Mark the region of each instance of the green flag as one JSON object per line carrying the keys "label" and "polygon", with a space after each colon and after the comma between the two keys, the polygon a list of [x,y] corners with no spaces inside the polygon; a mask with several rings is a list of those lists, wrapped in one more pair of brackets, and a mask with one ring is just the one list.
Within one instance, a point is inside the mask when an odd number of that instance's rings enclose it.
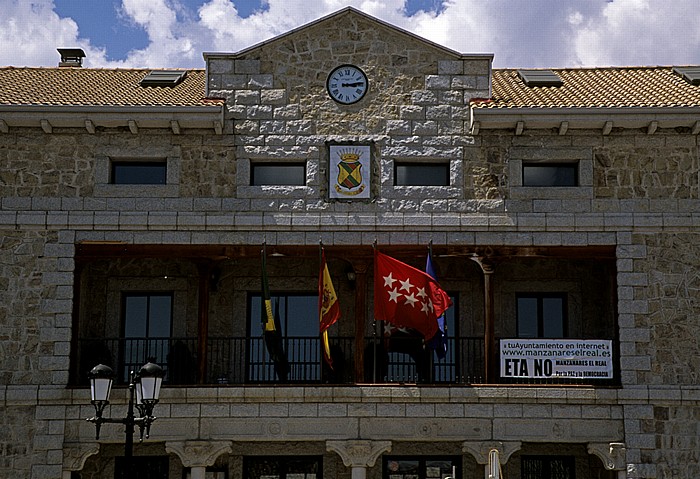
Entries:
{"label": "green flag", "polygon": [[276,314],[273,314],[272,303],[269,290],[266,267],[266,250],[264,244],[261,252],[262,260],[262,294],[261,303],[262,307],[261,316],[262,325],[264,340],[269,354],[272,360],[278,377],[280,381],[286,381],[289,373],[289,365],[286,353],[284,347],[280,330],[279,305],[278,301],[276,305]]}

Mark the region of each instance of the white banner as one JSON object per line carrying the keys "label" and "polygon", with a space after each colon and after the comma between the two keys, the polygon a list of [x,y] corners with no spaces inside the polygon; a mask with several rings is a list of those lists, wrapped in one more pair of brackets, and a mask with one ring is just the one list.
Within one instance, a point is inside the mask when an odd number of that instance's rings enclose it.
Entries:
{"label": "white banner", "polygon": [[501,378],[539,378],[604,379],[613,379],[612,340],[554,339],[500,339],[500,374]]}

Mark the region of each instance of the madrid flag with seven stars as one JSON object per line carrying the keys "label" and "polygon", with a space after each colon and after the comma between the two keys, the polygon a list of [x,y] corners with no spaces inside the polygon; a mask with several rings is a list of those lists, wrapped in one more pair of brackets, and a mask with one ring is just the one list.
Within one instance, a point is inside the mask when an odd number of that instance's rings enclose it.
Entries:
{"label": "madrid flag with seven stars", "polygon": [[383,320],[400,327],[412,328],[420,332],[426,340],[430,340],[438,331],[437,318],[441,316],[452,304],[450,297],[431,276],[420,270],[381,253],[375,249],[374,258],[374,315],[376,320]]}

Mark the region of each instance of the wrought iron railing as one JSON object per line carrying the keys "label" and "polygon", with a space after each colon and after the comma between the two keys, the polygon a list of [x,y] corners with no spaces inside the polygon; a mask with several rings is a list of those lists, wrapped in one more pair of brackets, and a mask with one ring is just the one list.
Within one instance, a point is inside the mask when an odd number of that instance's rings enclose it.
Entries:
{"label": "wrought iron railing", "polygon": [[[286,368],[276,365],[270,357],[262,337],[208,337],[203,370],[205,375],[200,379],[201,360],[198,338],[102,338],[80,339],[74,363],[76,383],[86,384],[86,374],[94,365],[101,363],[110,365],[118,376],[116,382],[125,382],[130,370],[136,369],[149,360],[159,363],[166,372],[165,382],[172,385],[211,384],[255,384],[278,383],[313,384],[352,384],[356,382],[356,345],[354,337],[329,337],[333,368],[329,367],[322,358],[320,337],[291,337],[282,339],[287,361]],[[446,354],[440,358],[434,350],[426,349],[421,338],[401,337],[366,337],[363,345],[364,375],[359,382],[376,384],[387,383],[452,384],[486,384],[484,345],[483,337],[448,338]],[[496,379],[500,384],[583,384],[591,381],[552,378],[547,380],[531,379]],[[284,369],[289,372],[284,377],[278,372]]]}

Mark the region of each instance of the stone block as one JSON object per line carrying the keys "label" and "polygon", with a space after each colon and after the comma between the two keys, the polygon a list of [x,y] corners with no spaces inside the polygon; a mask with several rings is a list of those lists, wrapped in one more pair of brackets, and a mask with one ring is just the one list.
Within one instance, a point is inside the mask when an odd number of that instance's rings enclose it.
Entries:
{"label": "stone block", "polygon": [[248,87],[248,76],[241,74],[224,74],[218,76],[216,85],[217,89],[220,89],[226,91],[240,90]]}
{"label": "stone block", "polygon": [[273,76],[269,74],[258,74],[248,76],[247,83],[246,87],[253,89],[268,89],[272,88],[273,84]]}
{"label": "stone block", "polygon": [[448,60],[438,60],[438,75],[449,75],[462,74],[464,69],[463,61],[456,60],[458,61]]}
{"label": "stone block", "polygon": [[426,90],[445,90],[450,89],[451,83],[451,79],[450,75],[427,75],[425,78],[425,86]]}
{"label": "stone block", "polygon": [[237,90],[234,94],[234,100],[235,104],[240,105],[256,105],[260,103],[260,92],[256,90]]}
{"label": "stone block", "polygon": [[420,105],[402,105],[399,109],[399,118],[405,120],[416,120],[425,119],[425,107]]}
{"label": "stone block", "polygon": [[477,77],[473,75],[456,75],[451,78],[451,83],[450,88],[457,90],[474,90],[479,88]]}
{"label": "stone block", "polygon": [[207,60],[207,73],[212,74],[222,74],[232,72],[234,68],[234,59],[216,58],[211,58]]}
{"label": "stone block", "polygon": [[430,105],[438,105],[436,92],[428,90],[418,90],[411,93],[411,99],[413,104],[421,106]]}
{"label": "stone block", "polygon": [[234,61],[234,72],[240,74],[259,74],[260,72],[261,63],[260,60],[248,59],[238,59]]}
{"label": "stone block", "polygon": [[[283,107],[279,108],[283,110],[286,108],[284,106],[287,100],[286,91],[285,89],[267,89],[260,92],[260,100],[261,104],[274,105]],[[277,108],[275,108],[275,113],[277,112]]]}

